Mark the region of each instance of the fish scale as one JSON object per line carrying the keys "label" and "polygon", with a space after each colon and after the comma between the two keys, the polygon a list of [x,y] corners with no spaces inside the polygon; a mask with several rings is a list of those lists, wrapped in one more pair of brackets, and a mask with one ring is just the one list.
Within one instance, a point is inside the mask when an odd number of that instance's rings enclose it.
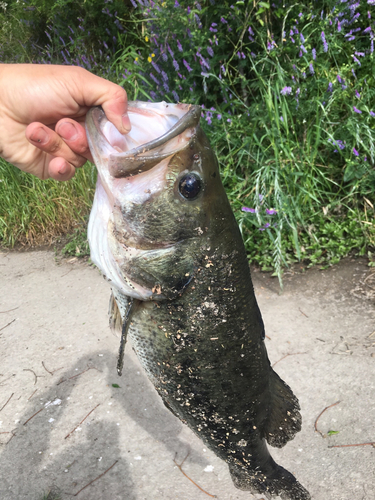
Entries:
{"label": "fish scale", "polygon": [[[199,124],[200,109],[196,106],[142,103],[129,103],[129,118],[141,111],[144,120],[156,118],[161,124],[163,115],[174,115],[159,138],[135,135],[145,142],[144,148],[118,152],[111,144],[111,135],[117,137],[116,145],[126,143],[110,132],[110,126],[101,108],[95,108],[87,114],[87,133],[91,151],[98,169],[99,184],[88,231],[92,258],[111,283],[113,297],[110,303],[110,324],[122,332],[118,368],[121,373],[124,345],[128,336],[141,363],[167,408],[191,428],[217,455],[228,463],[234,485],[240,489],[262,494],[268,498],[278,495],[288,500],[308,500],[310,495],[291,474],[272,460],[266,443],[282,448],[301,428],[301,417],[297,398],[271,367],[266,351],[264,325],[255,297],[243,241],[220,179],[217,161]],[[135,161],[133,157],[138,150],[147,151],[147,160]],[[104,233],[107,239],[106,245],[96,243]],[[136,193],[137,181],[142,192]],[[103,190],[109,198],[102,200]],[[107,219],[97,216],[105,212]],[[107,208],[101,212],[101,203]]]}

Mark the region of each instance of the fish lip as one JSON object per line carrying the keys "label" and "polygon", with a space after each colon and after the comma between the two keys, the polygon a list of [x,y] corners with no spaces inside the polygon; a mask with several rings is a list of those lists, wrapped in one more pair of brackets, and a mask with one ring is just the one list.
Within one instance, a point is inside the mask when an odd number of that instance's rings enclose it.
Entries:
{"label": "fish lip", "polygon": [[[111,145],[102,131],[102,127],[108,120],[103,110],[100,106],[91,108],[87,113],[86,122],[86,128],[89,145],[94,157],[96,156],[108,158],[108,170],[111,176],[115,178],[121,178],[136,174],[150,169],[162,160],[177,152],[180,148],[168,151],[163,151],[163,146],[176,137],[183,133],[188,129],[195,129],[199,124],[201,113],[201,109],[199,105],[183,104],[176,105],[181,109],[186,109],[186,113],[165,133],[159,137],[149,142],[124,152],[117,152]],[[136,100],[128,102],[128,109],[136,109],[141,107]]]}

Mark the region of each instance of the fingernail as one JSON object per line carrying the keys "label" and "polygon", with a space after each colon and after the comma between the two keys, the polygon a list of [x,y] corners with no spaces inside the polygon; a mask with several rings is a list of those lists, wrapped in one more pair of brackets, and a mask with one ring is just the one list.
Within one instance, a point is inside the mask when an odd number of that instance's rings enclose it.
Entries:
{"label": "fingernail", "polygon": [[122,123],[124,128],[127,134],[131,129],[131,125],[129,117],[127,113],[126,113],[122,115]]}
{"label": "fingernail", "polygon": [[49,136],[47,132],[42,128],[41,127],[37,129],[36,129],[30,137],[30,140],[34,142],[39,144],[43,144],[47,142],[49,138]]}
{"label": "fingernail", "polygon": [[78,132],[75,126],[70,122],[61,122],[56,130],[56,132],[65,140],[70,140],[68,141],[75,140],[78,136]]}

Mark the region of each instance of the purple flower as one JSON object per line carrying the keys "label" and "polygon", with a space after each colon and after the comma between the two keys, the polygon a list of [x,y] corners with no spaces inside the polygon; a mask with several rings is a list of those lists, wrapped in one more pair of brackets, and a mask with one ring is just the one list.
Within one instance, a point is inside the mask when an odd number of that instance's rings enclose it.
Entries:
{"label": "purple flower", "polygon": [[[222,116],[221,114],[218,114],[217,117],[218,120],[221,120]],[[374,115],[375,117],[375,114]]]}
{"label": "purple flower", "polygon": [[155,70],[156,70],[160,75],[161,71],[158,65],[152,60],[151,63]]}
{"label": "purple flower", "polygon": [[302,45],[304,43],[305,39],[302,33],[300,33],[300,38]]}
{"label": "purple flower", "polygon": [[353,147],[353,151],[354,155],[358,157],[359,155],[358,151]]}
{"label": "purple flower", "polygon": [[322,30],[321,34],[321,38],[323,43],[324,52],[327,52],[328,50],[328,44],[326,40],[324,32]]}
{"label": "purple flower", "polygon": [[189,65],[185,59],[183,59],[183,63],[186,68],[187,69],[189,73],[193,70],[192,69]]}
{"label": "purple flower", "polygon": [[212,57],[214,56],[214,52],[212,48],[209,46],[208,45],[207,50],[208,54]]}
{"label": "purple flower", "polygon": [[168,57],[166,53],[164,52],[163,51],[162,56],[163,61],[165,61],[165,63],[168,59]]}
{"label": "purple flower", "polygon": [[375,117],[375,113],[372,111],[369,112],[372,117]]}
{"label": "purple flower", "polygon": [[329,82],[327,90],[327,92],[332,92],[333,90],[333,84],[330,82]]}
{"label": "purple flower", "polygon": [[182,46],[179,40],[177,40],[177,46],[179,51],[182,52],[183,50]]}
{"label": "purple flower", "polygon": [[280,92],[280,94],[284,96],[289,95],[291,94],[292,90],[293,89],[289,86],[285,86]]}
{"label": "purple flower", "polygon": [[342,79],[341,79],[340,75],[337,75],[337,79],[339,83],[342,83]]}
{"label": "purple flower", "polygon": [[301,45],[300,47],[302,51],[302,52],[307,53],[307,51],[305,47],[303,46],[305,45]]}
{"label": "purple flower", "polygon": [[176,102],[179,102],[179,97],[176,91],[174,89],[172,92],[174,98]]}
{"label": "purple flower", "polygon": [[138,6],[136,2],[134,1],[136,0],[131,0],[131,2],[134,8],[137,8]]}
{"label": "purple flower", "polygon": [[266,209],[266,213],[269,215],[273,215],[277,214],[277,211],[274,209]]}
{"label": "purple flower", "polygon": [[220,23],[227,24],[227,22],[225,18],[223,17],[221,17],[220,21],[222,22]]}
{"label": "purple flower", "polygon": [[372,28],[371,27],[370,25],[369,27],[368,27],[364,30],[362,31],[365,33],[366,33],[370,32]]}
{"label": "purple flower", "polygon": [[341,32],[341,25],[340,21],[338,21],[337,26],[337,31],[340,32]]}
{"label": "purple flower", "polygon": [[314,47],[312,50],[312,54],[313,60],[316,60],[316,50]]}
{"label": "purple flower", "polygon": [[165,82],[163,85],[164,88],[167,93],[169,92],[169,87],[167,83]]}
{"label": "purple flower", "polygon": [[166,73],[163,71],[162,70],[161,74],[164,81],[166,82],[168,81],[168,77]]}
{"label": "purple flower", "polygon": [[172,58],[174,58],[174,53],[170,47],[171,46],[167,45],[168,52],[169,52]]}
{"label": "purple flower", "polygon": [[[340,140],[334,140],[330,139],[327,141],[332,142],[337,146],[338,146],[340,150],[343,150],[345,147],[346,142],[344,142]],[[337,152],[337,149],[335,149],[334,152]]]}
{"label": "purple flower", "polygon": [[355,113],[362,114],[362,111],[361,111],[354,106],[353,105],[353,109]]}
{"label": "purple flower", "polygon": [[242,210],[244,212],[256,213],[256,209],[247,207],[242,207],[241,211]]}
{"label": "purple flower", "polygon": [[104,40],[103,43],[103,44],[106,49],[108,49],[108,46]]}
{"label": "purple flower", "polygon": [[357,90],[355,90],[356,97],[359,99],[361,98],[361,96]]}
{"label": "purple flower", "polygon": [[150,73],[150,76],[153,81],[158,85],[160,85],[160,83],[157,79],[153,74],[154,73]]}
{"label": "purple flower", "polygon": [[311,74],[313,75],[315,72],[313,66],[312,62],[311,64],[310,62],[309,69]]}
{"label": "purple flower", "polygon": [[173,60],[173,65],[176,71],[180,70],[179,69],[179,65],[178,63],[174,58]]}

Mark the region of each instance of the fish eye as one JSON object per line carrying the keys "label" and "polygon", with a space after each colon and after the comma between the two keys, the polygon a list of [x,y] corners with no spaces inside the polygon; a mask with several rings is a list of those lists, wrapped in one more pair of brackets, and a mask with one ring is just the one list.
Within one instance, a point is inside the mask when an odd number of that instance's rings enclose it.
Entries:
{"label": "fish eye", "polygon": [[190,200],[196,198],[200,192],[202,187],[202,181],[199,175],[195,173],[187,173],[180,179],[179,184],[179,191],[181,195],[185,198]]}

